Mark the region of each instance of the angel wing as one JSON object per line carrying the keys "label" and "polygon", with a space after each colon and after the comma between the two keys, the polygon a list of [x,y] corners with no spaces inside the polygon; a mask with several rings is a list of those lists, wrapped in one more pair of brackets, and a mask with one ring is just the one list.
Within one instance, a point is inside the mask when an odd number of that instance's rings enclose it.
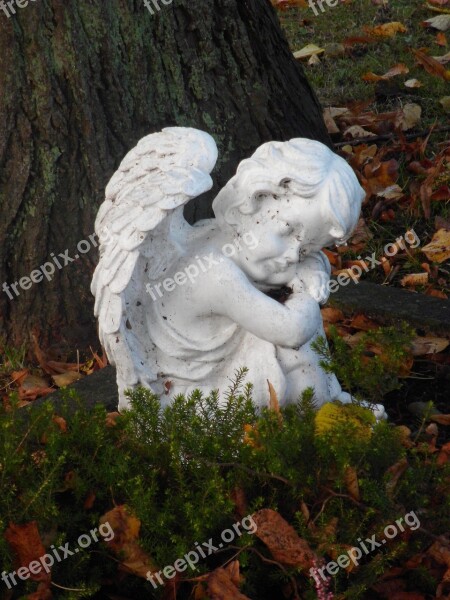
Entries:
{"label": "angel wing", "polygon": [[95,315],[98,319],[100,340],[106,351],[110,362],[117,367],[117,378],[119,389],[119,407],[124,408],[128,405],[123,392],[139,383],[150,388],[158,373],[152,372],[151,337],[145,324],[145,283],[142,274],[145,270],[147,280],[156,279],[182,255],[184,239],[191,228],[183,218],[183,207],[188,201],[211,189],[213,184],[210,174],[218,158],[217,145],[209,134],[196,129],[173,127],[145,137],[127,154],[106,188],[106,198],[96,217],[95,230],[100,240],[100,260],[93,277],[91,290],[95,298]]}

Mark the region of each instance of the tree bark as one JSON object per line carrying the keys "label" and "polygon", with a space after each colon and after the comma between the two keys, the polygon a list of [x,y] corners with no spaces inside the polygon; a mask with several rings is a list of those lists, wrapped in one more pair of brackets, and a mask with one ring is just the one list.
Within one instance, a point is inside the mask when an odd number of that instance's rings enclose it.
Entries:
{"label": "tree bark", "polygon": [[[0,290],[0,333],[15,345],[28,340],[35,326],[46,341],[56,341],[58,347],[85,347],[96,338],[89,284],[98,254],[91,242],[91,250],[63,268],[56,267],[52,280],[33,284],[29,290],[22,289],[19,280],[67,251],[72,259],[77,253],[77,244],[92,234],[95,215],[103,198],[105,185],[127,151],[143,136],[169,125],[193,126],[210,132],[219,144],[220,158],[214,176],[217,186],[223,185],[234,172],[238,162],[266,140],[308,137],[329,143],[319,104],[300,66],[293,58],[269,0],[174,0],[151,13],[140,0],[36,0],[8,17],[0,11],[0,245],[0,285],[18,283],[17,287]],[[192,221],[210,216],[211,193],[186,210]]]}

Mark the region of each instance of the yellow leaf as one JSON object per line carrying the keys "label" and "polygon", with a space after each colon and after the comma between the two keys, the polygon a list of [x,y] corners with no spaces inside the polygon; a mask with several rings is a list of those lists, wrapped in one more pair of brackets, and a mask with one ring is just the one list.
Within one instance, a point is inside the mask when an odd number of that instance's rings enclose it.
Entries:
{"label": "yellow leaf", "polygon": [[428,260],[439,263],[441,263],[450,258],[450,231],[445,229],[439,229],[434,235],[430,243],[422,248],[422,252],[427,256]]}
{"label": "yellow leaf", "polygon": [[67,372],[55,375],[52,375],[52,378],[58,387],[64,387],[73,383],[81,379],[82,375],[79,373],[72,371],[67,371]]}
{"label": "yellow leaf", "polygon": [[390,22],[374,27],[364,27],[365,32],[371,35],[383,37],[392,37],[399,33],[403,33],[407,32],[407,28],[402,23],[398,22]]}
{"label": "yellow leaf", "polygon": [[321,54],[325,51],[323,48],[319,48],[317,45],[313,44],[308,44],[308,45],[298,51],[294,52],[294,58],[299,59],[303,59],[311,57],[313,55]]}

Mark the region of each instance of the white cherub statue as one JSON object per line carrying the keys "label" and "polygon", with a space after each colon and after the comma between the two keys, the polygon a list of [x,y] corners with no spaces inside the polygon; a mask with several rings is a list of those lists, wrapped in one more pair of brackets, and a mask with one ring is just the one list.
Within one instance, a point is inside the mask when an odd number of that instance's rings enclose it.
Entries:
{"label": "white cherub statue", "polygon": [[[219,193],[212,204],[216,219],[203,220],[190,227],[182,215],[185,203],[212,188],[211,172],[219,155],[213,137],[196,129],[175,127],[144,137],[126,157],[106,188],[106,198],[97,215],[96,231],[100,239],[100,259],[92,284],[101,341],[112,364],[116,366],[120,410],[130,405],[125,390],[141,385],[152,390],[166,402],[178,394],[188,394],[197,388],[206,394],[215,389],[226,391],[237,368],[248,367],[247,380],[254,384],[253,399],[261,406],[268,405],[268,380],[273,386],[281,403],[295,402],[306,388],[313,387],[319,405],[336,399],[348,403],[352,398],[344,392],[335,376],[324,372],[310,343],[324,334],[319,304],[326,301],[329,294],[330,266],[321,248],[346,241],[357,223],[364,193],[349,165],[323,144],[306,139],[266,143],[240,164],[236,174]],[[284,304],[273,297],[275,291],[290,288]],[[377,407],[377,417],[382,416],[383,407]]]}

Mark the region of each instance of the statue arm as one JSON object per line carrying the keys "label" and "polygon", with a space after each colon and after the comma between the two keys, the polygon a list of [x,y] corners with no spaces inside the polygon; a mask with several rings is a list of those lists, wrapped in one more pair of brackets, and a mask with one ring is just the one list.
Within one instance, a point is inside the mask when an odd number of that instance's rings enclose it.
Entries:
{"label": "statue arm", "polygon": [[307,293],[316,301],[321,304],[325,303],[330,295],[329,283],[331,272],[331,267],[327,257],[323,252],[318,252],[305,257],[305,259],[298,263],[296,276],[302,283]]}
{"label": "statue arm", "polygon": [[306,292],[294,293],[284,305],[271,298],[257,289],[237,267],[231,268],[229,266],[222,270],[218,279],[213,287],[211,279],[206,294],[210,311],[227,317],[258,337],[274,344],[284,347],[297,348],[309,341],[316,332],[321,320],[320,311],[317,303]]}

